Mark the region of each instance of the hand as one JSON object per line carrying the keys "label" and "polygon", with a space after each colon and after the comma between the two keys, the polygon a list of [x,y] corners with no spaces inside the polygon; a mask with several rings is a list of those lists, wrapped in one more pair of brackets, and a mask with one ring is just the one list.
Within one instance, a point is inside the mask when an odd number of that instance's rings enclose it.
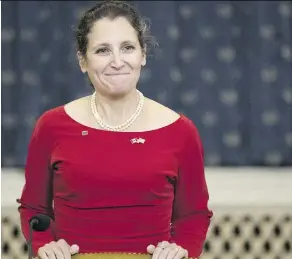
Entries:
{"label": "hand", "polygon": [[169,243],[168,241],[164,241],[159,243],[158,244],[156,247],[153,245],[152,244],[147,247],[147,252],[150,254],[152,254],[152,259],[178,259],[187,258],[188,256],[188,251],[179,246],[174,243]]}
{"label": "hand", "polygon": [[57,241],[58,242],[53,241],[48,244],[44,245],[44,246],[39,248],[38,253],[38,258],[41,259],[71,259],[71,255],[78,253],[79,249],[78,245],[74,245],[70,246],[65,240],[61,239]]}

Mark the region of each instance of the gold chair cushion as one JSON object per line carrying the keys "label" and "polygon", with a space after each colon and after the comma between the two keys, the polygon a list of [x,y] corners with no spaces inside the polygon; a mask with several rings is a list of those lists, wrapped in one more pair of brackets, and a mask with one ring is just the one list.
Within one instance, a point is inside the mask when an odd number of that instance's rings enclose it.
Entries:
{"label": "gold chair cushion", "polygon": [[83,253],[77,254],[72,256],[72,259],[151,259],[152,256],[150,254],[136,253],[116,253],[112,252],[114,253]]}
{"label": "gold chair cushion", "polygon": [[[115,252],[107,253],[103,253],[99,252],[101,253],[81,253],[74,255],[72,255],[71,259],[151,259],[152,255],[144,253],[121,253]],[[195,258],[189,257],[187,258],[183,258],[186,259],[197,259]],[[35,259],[39,259],[37,256]]]}

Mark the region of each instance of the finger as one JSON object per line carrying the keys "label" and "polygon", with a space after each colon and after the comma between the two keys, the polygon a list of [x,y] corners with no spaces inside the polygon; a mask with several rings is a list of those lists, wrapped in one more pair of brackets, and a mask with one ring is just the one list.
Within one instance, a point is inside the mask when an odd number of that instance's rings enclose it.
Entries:
{"label": "finger", "polygon": [[158,245],[160,247],[165,248],[169,246],[171,244],[167,241],[161,241],[163,242],[159,242]]}
{"label": "finger", "polygon": [[[166,247],[167,249],[168,244],[169,245],[171,244],[167,241],[162,241],[161,243],[160,241],[154,251],[152,258],[152,259],[159,259],[161,253]],[[154,255],[154,258],[153,257]]]}
{"label": "finger", "polygon": [[166,259],[171,259],[175,258],[175,257],[179,251],[179,249],[176,245],[175,247],[172,247],[172,248],[169,252]]}
{"label": "finger", "polygon": [[53,247],[55,242],[53,240],[51,243],[47,244],[43,247],[43,249],[45,253],[48,258],[49,259],[56,259],[55,252],[54,254]]}
{"label": "finger", "polygon": [[182,248],[181,247],[178,252],[174,258],[175,259],[181,259],[185,257],[188,257],[188,253],[187,250],[186,250]]}
{"label": "finger", "polygon": [[[188,256],[188,250],[184,249],[181,247],[180,248],[184,250],[185,254],[185,258],[188,258],[189,254]],[[193,258],[196,259],[198,258]]]}
{"label": "finger", "polygon": [[159,252],[158,256],[158,259],[166,259],[167,255],[169,251],[169,246],[175,245],[176,244],[171,244],[167,241],[161,241],[163,242],[159,242],[158,245],[156,249],[159,248],[163,249]]}
{"label": "finger", "polygon": [[157,246],[154,250],[152,257],[152,259],[158,259],[160,255],[160,253],[164,250],[162,248]]}
{"label": "finger", "polygon": [[49,246],[49,248],[45,250],[46,256],[47,254],[48,259],[56,259],[56,257],[54,252]]}
{"label": "finger", "polygon": [[[170,253],[177,253],[172,251],[176,251],[174,250],[178,248],[178,246],[174,243],[172,243],[165,242],[162,244],[166,244],[167,243],[167,247],[164,249],[160,255],[159,259],[167,259],[167,257],[168,257]],[[170,255],[171,259],[173,259],[174,255],[172,258]]]}
{"label": "finger", "polygon": [[45,252],[43,247],[42,247],[38,249],[38,251],[37,255],[39,259],[49,259],[46,253]]}
{"label": "finger", "polygon": [[[53,251],[55,255],[55,258],[58,259],[65,259],[63,252],[61,248],[58,244],[55,243],[53,247]],[[70,259],[70,257],[68,258]]]}
{"label": "finger", "polygon": [[61,240],[58,240],[57,244],[61,251],[63,255],[64,259],[71,259],[70,248],[69,244],[63,239],[59,239]]}
{"label": "finger", "polygon": [[70,249],[70,254],[73,255],[78,253],[79,251],[79,246],[75,244],[71,246]]}
{"label": "finger", "polygon": [[151,244],[151,246],[150,244],[147,248],[147,252],[150,254],[154,254],[153,253],[155,249],[155,246]]}
{"label": "finger", "polygon": [[159,259],[165,259],[169,256],[168,255],[173,248],[170,246],[166,247],[168,248],[163,249],[158,258]]}

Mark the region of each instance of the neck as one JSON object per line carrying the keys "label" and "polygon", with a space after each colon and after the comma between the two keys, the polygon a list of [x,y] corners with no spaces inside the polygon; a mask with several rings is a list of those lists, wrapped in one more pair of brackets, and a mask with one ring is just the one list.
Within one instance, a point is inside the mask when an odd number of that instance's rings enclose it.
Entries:
{"label": "neck", "polygon": [[112,99],[106,96],[96,93],[96,105],[97,111],[101,119],[107,124],[112,126],[116,126],[122,124],[131,117],[136,110],[139,102],[139,97],[136,89],[134,89],[127,94],[117,98]]}

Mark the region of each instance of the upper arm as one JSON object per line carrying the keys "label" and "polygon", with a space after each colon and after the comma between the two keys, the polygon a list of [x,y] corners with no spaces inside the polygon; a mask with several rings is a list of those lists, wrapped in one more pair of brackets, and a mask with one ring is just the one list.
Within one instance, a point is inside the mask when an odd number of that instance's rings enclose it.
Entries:
{"label": "upper arm", "polygon": [[28,206],[30,208],[38,211],[43,210],[47,210],[48,214],[52,212],[52,174],[50,168],[50,159],[52,143],[53,142],[51,137],[50,130],[50,124],[46,114],[43,114],[38,120],[33,131],[28,147],[28,150],[25,168],[25,183],[23,188],[21,197],[18,201],[24,206]]}
{"label": "upper arm", "polygon": [[200,138],[199,133],[196,127],[190,121],[188,124],[188,129],[185,134],[185,141],[182,150],[180,154],[179,165],[179,171],[174,203],[173,218],[174,220],[191,214],[203,212],[208,210],[207,205],[209,197],[205,176],[204,165],[204,154],[202,142]]}

